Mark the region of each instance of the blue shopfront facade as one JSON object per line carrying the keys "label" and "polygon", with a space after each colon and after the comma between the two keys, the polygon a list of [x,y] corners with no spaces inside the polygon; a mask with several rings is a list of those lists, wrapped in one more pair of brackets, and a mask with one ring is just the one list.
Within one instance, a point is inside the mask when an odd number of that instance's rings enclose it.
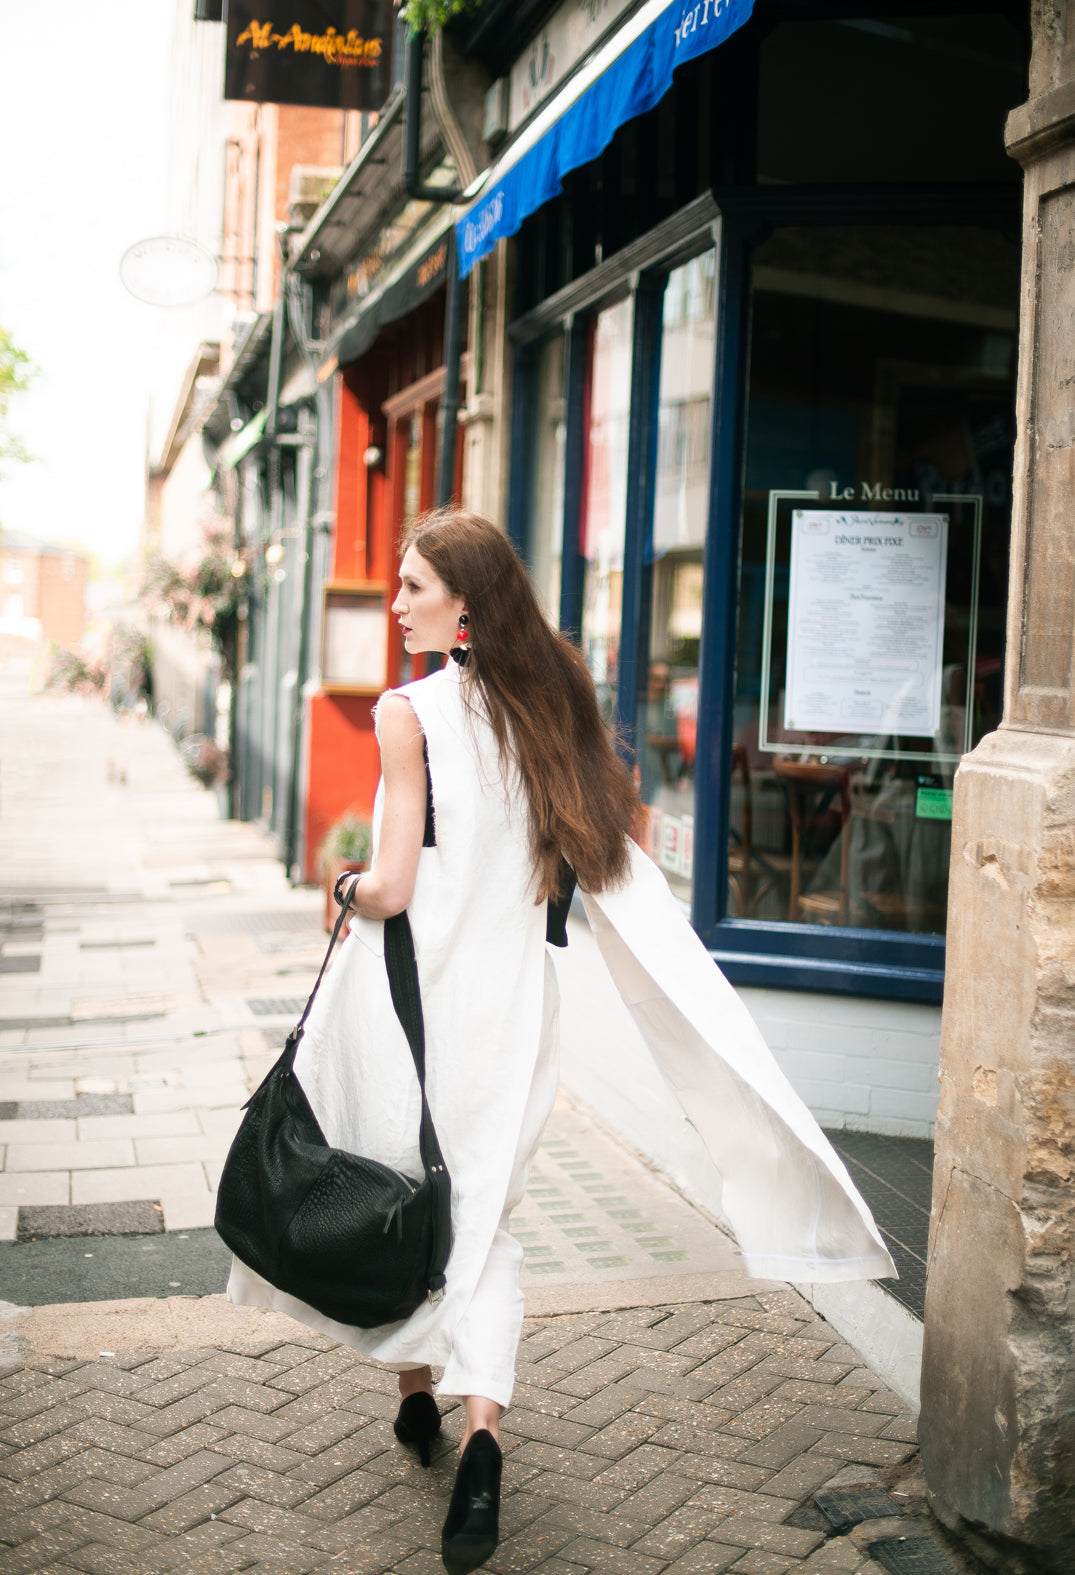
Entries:
{"label": "blue shopfront facade", "polygon": [[[758,2],[720,15],[699,7],[636,13],[637,38],[569,102],[524,126],[456,228],[462,269],[470,271],[503,235],[515,235],[510,526],[561,626],[578,634],[607,708],[635,763],[648,816],[642,834],[723,970],[744,989],[907,1005],[920,1031],[942,1000],[952,778],[960,756],[1000,719],[1019,279],[1020,178],[1003,153],[1004,118],[1026,93],[1026,16],[1009,6]],[[910,1129],[924,1131],[932,1092],[924,1092]]]}

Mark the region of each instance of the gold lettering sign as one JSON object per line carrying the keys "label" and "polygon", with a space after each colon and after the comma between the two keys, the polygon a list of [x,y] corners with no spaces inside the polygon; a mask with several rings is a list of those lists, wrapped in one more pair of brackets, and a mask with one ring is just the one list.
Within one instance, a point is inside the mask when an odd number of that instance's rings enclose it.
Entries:
{"label": "gold lettering sign", "polygon": [[445,241],[422,263],[418,270],[417,281],[419,287],[423,287],[440,272],[444,269],[447,259],[447,241]]}
{"label": "gold lettering sign", "polygon": [[306,32],[295,22],[283,33],[275,31],[273,21],[252,20],[236,40],[236,46],[249,45],[253,54],[276,46],[278,52],[291,49],[296,53],[310,53],[323,57],[326,63],[347,67],[376,67],[380,62],[383,51],[383,39],[379,37],[364,38],[353,28],[345,35],[330,26],[324,34]]}
{"label": "gold lettering sign", "polygon": [[368,111],[381,109],[391,90],[395,13],[392,0],[228,0],[225,72],[225,98],[249,102],[318,106],[335,109]]}

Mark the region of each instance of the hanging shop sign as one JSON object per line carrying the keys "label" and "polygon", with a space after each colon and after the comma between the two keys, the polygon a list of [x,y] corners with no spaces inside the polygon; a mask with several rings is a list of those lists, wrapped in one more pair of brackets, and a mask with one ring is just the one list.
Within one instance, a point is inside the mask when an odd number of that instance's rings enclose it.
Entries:
{"label": "hanging shop sign", "polygon": [[381,109],[392,86],[392,43],[395,13],[390,0],[228,0],[225,98],[235,100],[369,111]]}
{"label": "hanging shop sign", "polygon": [[161,235],[138,242],[127,248],[119,262],[120,277],[125,287],[133,296],[149,305],[165,307],[182,307],[192,305],[206,298],[217,287],[218,260],[198,243],[179,236]]}

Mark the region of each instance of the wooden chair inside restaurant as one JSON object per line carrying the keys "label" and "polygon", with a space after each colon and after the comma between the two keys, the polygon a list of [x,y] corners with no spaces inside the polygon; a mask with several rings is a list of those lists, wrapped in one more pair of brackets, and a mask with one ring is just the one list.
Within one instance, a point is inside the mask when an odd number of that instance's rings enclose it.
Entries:
{"label": "wooden chair inside restaurant", "polygon": [[739,776],[743,795],[740,833],[729,836],[728,855],[728,882],[738,916],[749,916],[758,898],[753,890],[754,876],[752,865],[753,850],[751,781],[747,750],[742,744],[735,744],[732,749],[732,784]]}
{"label": "wooden chair inside restaurant", "polygon": [[[786,793],[792,829],[792,844],[788,919],[846,926],[849,921],[849,875],[850,839],[847,833],[851,810],[850,772],[847,767],[815,761],[801,761],[774,757],[774,770]],[[836,889],[803,892],[805,832],[820,813],[837,817],[840,848],[838,885]]]}
{"label": "wooden chair inside restaurant", "polygon": [[728,876],[729,892],[737,917],[754,917],[761,901],[781,883],[790,869],[790,861],[785,854],[768,847],[760,850],[754,839],[753,808],[754,785],[747,748],[740,743],[732,747],[731,778],[733,789],[738,782],[742,795],[742,809],[738,829],[733,829],[728,841]]}

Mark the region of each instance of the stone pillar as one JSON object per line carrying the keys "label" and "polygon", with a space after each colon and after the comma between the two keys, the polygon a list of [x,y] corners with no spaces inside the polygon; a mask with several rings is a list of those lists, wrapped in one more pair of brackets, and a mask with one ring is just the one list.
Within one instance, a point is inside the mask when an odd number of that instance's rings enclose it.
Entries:
{"label": "stone pillar", "polygon": [[1024,244],[1005,720],[962,764],[956,778],[939,1110],[923,1356],[921,1441],[927,1483],[938,1516],[970,1539],[982,1558],[1008,1575],[1069,1575],[1075,1567],[1075,549],[1075,7],[1063,0],[1032,0],[1033,52],[1029,101],[1009,116],[1006,144],[1025,170]]}

